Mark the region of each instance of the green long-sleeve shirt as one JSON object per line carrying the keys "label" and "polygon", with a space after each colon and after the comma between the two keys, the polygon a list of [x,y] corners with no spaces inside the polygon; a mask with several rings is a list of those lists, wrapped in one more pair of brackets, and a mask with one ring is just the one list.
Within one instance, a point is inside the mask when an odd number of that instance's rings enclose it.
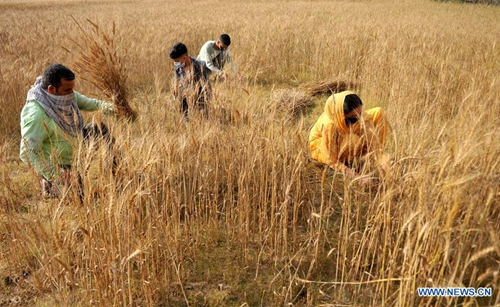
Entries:
{"label": "green long-sleeve shirt", "polygon": [[[77,137],[68,134],[51,118],[47,115],[40,104],[37,100],[27,100],[21,112],[21,132],[20,157],[22,161],[31,165],[38,174],[49,180],[55,175],[55,170],[58,165],[72,165],[74,147],[77,148]],[[87,111],[103,110],[108,111],[112,111],[112,104],[95,99],[89,98],[75,91],[74,99],[80,110]]]}

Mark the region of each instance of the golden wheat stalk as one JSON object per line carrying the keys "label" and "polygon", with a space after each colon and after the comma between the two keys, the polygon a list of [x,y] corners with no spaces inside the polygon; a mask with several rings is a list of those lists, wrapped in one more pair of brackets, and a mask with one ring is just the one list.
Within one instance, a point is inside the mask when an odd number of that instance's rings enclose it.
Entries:
{"label": "golden wheat stalk", "polygon": [[350,81],[334,80],[332,81],[324,81],[317,83],[311,83],[304,85],[297,89],[281,90],[273,91],[272,101],[279,109],[284,111],[293,116],[296,116],[303,113],[308,108],[314,105],[313,97],[324,94],[330,95],[334,93],[357,88],[357,83]]}
{"label": "golden wheat stalk", "polygon": [[352,81],[336,80],[330,81],[323,81],[316,83],[312,83],[302,86],[302,89],[308,94],[312,96],[316,96],[325,94],[330,95],[334,93],[341,92],[347,90],[353,90],[357,88],[358,84]]}
{"label": "golden wheat stalk", "polygon": [[284,89],[273,91],[272,99],[272,103],[276,104],[277,108],[284,111],[293,116],[296,116],[303,113],[306,109],[314,105],[314,101],[312,100],[310,95],[301,90],[294,89],[290,89],[286,90]]}
{"label": "golden wheat stalk", "polygon": [[71,16],[77,25],[82,35],[80,42],[73,40],[79,53],[79,57],[75,62],[75,68],[82,78],[90,82],[99,89],[114,103],[117,114],[121,117],[131,118],[135,118],[135,113],[128,104],[128,98],[127,77],[125,69],[121,60],[117,53],[115,44],[113,39],[115,35],[115,24],[113,23],[112,35],[109,35],[102,31],[97,24],[87,19],[91,26],[91,31],[86,31],[73,16]]}

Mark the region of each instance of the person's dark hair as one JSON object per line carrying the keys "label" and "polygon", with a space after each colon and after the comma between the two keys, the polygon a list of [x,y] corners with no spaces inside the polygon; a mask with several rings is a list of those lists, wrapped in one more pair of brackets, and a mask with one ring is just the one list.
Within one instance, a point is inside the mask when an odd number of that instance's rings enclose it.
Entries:
{"label": "person's dark hair", "polygon": [[49,85],[54,86],[58,90],[60,86],[62,77],[67,80],[70,81],[75,79],[75,75],[70,69],[63,65],[58,63],[55,63],[45,68],[42,77],[42,88],[47,90]]}
{"label": "person's dark hair", "polygon": [[172,48],[170,49],[169,56],[172,59],[176,59],[187,53],[187,48],[183,43],[179,42],[175,44],[174,44]]}
{"label": "person's dark hair", "polygon": [[222,34],[221,36],[220,34],[219,41],[222,43],[227,46],[230,46],[231,42],[230,36],[227,34]]}
{"label": "person's dark hair", "polygon": [[344,100],[344,114],[346,114],[357,108],[361,105],[363,105],[362,100],[355,94],[349,94],[348,96],[347,94]]}

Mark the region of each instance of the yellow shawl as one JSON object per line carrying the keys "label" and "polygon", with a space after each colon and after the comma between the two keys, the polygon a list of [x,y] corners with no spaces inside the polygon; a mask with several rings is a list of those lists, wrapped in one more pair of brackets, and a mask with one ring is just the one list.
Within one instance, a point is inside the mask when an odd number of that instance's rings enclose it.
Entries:
{"label": "yellow shawl", "polygon": [[[324,113],[331,119],[337,130],[339,132],[342,134],[348,134],[353,133],[359,135],[361,127],[364,121],[360,120],[353,125],[347,126],[345,121],[344,104],[345,98],[347,95],[356,94],[351,91],[345,91],[333,95],[328,98],[325,104]],[[365,122],[371,120],[372,116],[363,111],[363,118]]]}
{"label": "yellow shawl", "polygon": [[374,131],[373,117],[371,112],[364,112],[360,120],[354,124],[348,126],[345,121],[344,102],[346,96],[355,93],[351,91],[345,91],[333,95],[328,98],[325,104],[324,111],[310,132],[309,138],[311,154],[312,158],[333,168],[340,171],[344,171],[348,164],[352,163],[354,159],[358,158],[375,149],[378,142],[375,135],[368,131]]}

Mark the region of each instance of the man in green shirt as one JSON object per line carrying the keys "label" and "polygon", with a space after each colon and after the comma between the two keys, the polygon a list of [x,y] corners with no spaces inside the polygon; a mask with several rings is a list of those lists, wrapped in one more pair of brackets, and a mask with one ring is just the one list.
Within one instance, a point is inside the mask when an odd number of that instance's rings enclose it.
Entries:
{"label": "man in green shirt", "polygon": [[[75,91],[75,74],[68,68],[61,64],[52,64],[45,69],[43,75],[38,77],[28,93],[26,102],[21,113],[21,130],[20,157],[22,161],[28,164],[41,176],[42,189],[44,197],[57,196],[59,191],[55,181],[68,186],[70,182],[70,172],[74,151],[78,146],[78,137],[84,131],[96,130],[84,126],[81,111],[93,111],[98,110],[113,111],[112,104],[95,99],[89,98]],[[109,140],[109,135],[102,136]]]}

